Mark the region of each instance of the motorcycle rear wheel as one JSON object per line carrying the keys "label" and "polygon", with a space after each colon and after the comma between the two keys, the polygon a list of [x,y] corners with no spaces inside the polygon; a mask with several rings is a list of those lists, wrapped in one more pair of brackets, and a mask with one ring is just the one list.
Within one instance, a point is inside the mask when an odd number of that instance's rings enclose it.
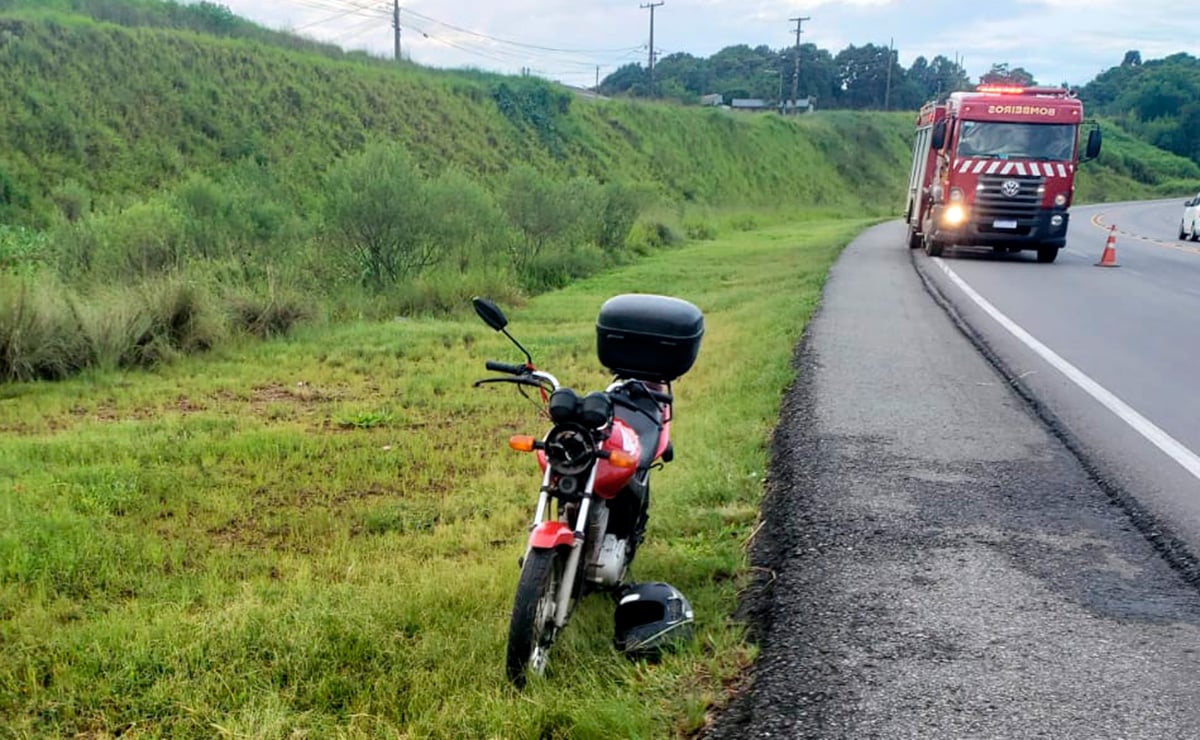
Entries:
{"label": "motorcycle rear wheel", "polygon": [[555,550],[531,550],[524,561],[517,587],[510,622],[506,656],[506,671],[508,679],[518,687],[524,686],[529,674],[541,675],[546,667],[549,652],[558,631],[554,620],[558,593],[566,558]]}

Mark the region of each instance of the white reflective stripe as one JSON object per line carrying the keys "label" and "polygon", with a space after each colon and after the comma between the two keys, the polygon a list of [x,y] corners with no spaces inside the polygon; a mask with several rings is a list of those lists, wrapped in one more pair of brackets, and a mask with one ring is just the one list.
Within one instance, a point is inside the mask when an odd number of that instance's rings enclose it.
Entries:
{"label": "white reflective stripe", "polygon": [[1062,164],[1058,164],[1057,166],[1059,177],[1067,177],[1067,172]]}
{"label": "white reflective stripe", "polygon": [[1026,173],[1024,163],[1017,162],[1016,165],[1016,174],[1024,176]]}
{"label": "white reflective stripe", "polygon": [[987,163],[985,160],[980,160],[975,166],[974,171],[973,169],[973,174],[978,174],[983,171]]}
{"label": "white reflective stripe", "polygon": [[969,168],[971,164],[971,160],[968,159],[963,161],[958,171],[960,173],[966,173]]}
{"label": "white reflective stripe", "polygon": [[1041,176],[1042,174],[1039,167],[1038,163],[1034,162],[1035,163],[1029,163],[1030,171],[1032,175],[1037,176]]}
{"label": "white reflective stripe", "polygon": [[987,174],[994,174],[999,167],[1001,163],[997,161],[992,163],[987,170]]}

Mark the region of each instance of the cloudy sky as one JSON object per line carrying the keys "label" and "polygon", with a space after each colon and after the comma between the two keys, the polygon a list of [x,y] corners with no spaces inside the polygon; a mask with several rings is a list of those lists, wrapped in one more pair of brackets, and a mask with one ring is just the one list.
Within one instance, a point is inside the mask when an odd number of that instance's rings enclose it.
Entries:
{"label": "cloudy sky", "polygon": [[[834,53],[850,45],[894,43],[905,67],[918,55],[960,57],[971,77],[978,77],[998,61],[1030,70],[1041,83],[1084,84],[1102,70],[1119,63],[1127,50],[1138,49],[1146,60],[1181,51],[1195,54],[1197,43],[1181,21],[1178,3],[1155,0],[1008,0],[998,3],[963,0],[666,0],[655,11],[655,46],[663,55],[680,51],[706,57],[726,46],[741,43],[781,48],[795,43],[793,18],[807,16],[802,38]],[[573,84],[590,85],[622,64],[646,60],[650,12],[640,7],[650,0],[401,0],[402,54],[420,64],[439,67],[471,67],[514,74],[527,67],[538,74]],[[269,27],[294,30],[314,38],[383,55],[392,54],[392,0],[217,0],[237,13]]]}

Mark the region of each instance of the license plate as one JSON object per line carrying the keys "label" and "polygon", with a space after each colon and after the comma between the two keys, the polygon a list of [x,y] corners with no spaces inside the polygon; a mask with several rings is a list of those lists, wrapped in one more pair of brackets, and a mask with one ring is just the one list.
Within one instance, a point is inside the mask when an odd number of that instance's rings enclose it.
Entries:
{"label": "license plate", "polygon": [[1016,229],[1018,225],[1017,221],[1013,220],[995,220],[993,223],[993,227],[997,229]]}

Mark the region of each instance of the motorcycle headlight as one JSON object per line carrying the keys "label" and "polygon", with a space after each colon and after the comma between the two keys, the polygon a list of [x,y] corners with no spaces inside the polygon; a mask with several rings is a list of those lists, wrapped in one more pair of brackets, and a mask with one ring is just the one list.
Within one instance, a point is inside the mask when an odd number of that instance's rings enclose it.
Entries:
{"label": "motorcycle headlight", "polygon": [[587,470],[596,457],[596,448],[590,433],[585,429],[575,424],[560,424],[551,430],[545,441],[544,446],[547,460],[551,468],[558,474],[568,476],[577,475]]}

